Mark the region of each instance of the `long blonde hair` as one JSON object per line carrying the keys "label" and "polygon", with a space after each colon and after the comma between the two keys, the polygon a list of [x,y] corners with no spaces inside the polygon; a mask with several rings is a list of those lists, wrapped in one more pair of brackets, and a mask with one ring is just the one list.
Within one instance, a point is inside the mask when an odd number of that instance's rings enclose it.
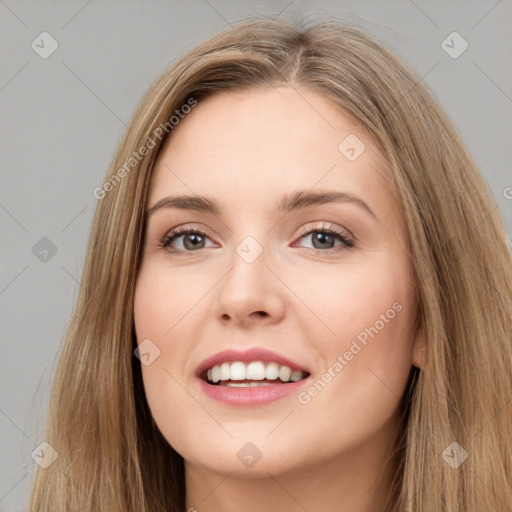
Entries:
{"label": "long blonde hair", "polygon": [[[455,128],[416,75],[387,48],[353,27],[336,21],[318,22],[304,28],[292,23],[254,18],[233,26],[191,50],[155,81],[137,108],[118,147],[98,199],[78,298],[59,358],[43,439],[59,453],[49,468],[37,470],[30,501],[30,511],[99,511],[182,512],[185,508],[184,460],[164,439],[153,420],[144,395],[139,361],[134,355],[133,295],[144,236],[146,197],[153,164],[165,137],[154,136],[162,126],[172,136],[171,118],[176,111],[217,91],[282,84],[306,86],[328,97],[366,126],[387,161],[407,230],[406,244],[415,269],[418,321],[427,342],[426,364],[412,379],[403,400],[404,418],[399,447],[400,463],[394,486],[393,510],[412,512],[456,511],[477,512],[512,509],[512,457],[510,429],[512,416],[512,259],[503,222],[485,184]],[[468,458],[455,468],[446,459],[462,453],[454,441],[464,449]],[[142,147],[150,148],[142,158],[130,161]]]}

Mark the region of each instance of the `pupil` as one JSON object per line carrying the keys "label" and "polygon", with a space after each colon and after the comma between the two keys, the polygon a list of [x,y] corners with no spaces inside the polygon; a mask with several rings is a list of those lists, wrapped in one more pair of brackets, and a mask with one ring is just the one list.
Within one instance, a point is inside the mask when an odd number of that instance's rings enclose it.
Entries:
{"label": "pupil", "polygon": [[329,241],[332,242],[333,236],[329,234],[321,233],[316,232],[318,233],[314,234],[313,239],[314,242],[318,241],[322,244],[328,243]]}
{"label": "pupil", "polygon": [[[189,235],[187,235],[184,239],[184,243],[185,247],[195,249],[193,248],[197,248],[197,243],[200,243],[202,238],[201,235],[193,234]],[[191,241],[189,240],[193,238],[196,239],[196,242],[192,242],[192,245],[189,247],[187,247],[187,241]]]}

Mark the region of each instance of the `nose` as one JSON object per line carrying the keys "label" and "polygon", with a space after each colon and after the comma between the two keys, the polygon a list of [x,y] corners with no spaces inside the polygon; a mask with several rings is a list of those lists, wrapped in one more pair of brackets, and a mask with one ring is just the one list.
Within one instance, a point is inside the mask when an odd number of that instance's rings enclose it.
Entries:
{"label": "nose", "polygon": [[222,323],[227,324],[231,323],[240,327],[245,328],[253,324],[262,323],[269,325],[279,322],[283,317],[285,312],[286,288],[279,279],[275,270],[268,266],[269,260],[265,249],[253,260],[242,251],[234,251],[231,260],[231,267],[213,291],[214,295],[214,301],[212,311],[215,318]]}

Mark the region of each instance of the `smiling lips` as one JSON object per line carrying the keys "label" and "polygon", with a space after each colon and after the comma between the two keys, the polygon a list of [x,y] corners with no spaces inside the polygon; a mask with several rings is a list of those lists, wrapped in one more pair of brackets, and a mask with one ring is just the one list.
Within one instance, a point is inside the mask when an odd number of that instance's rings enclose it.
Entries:
{"label": "smiling lips", "polygon": [[267,385],[271,382],[278,383],[296,382],[307,376],[307,373],[300,370],[292,370],[288,365],[281,365],[274,361],[269,362],[257,361],[246,363],[239,361],[230,362],[226,361],[221,364],[217,364],[207,370],[206,375],[207,382],[215,384],[233,387],[252,387],[262,385]]}
{"label": "smiling lips", "polygon": [[[221,388],[233,388],[260,388],[264,386],[275,388],[283,384],[290,385],[306,378],[310,375],[306,369],[302,368],[296,363],[274,352],[259,348],[253,348],[243,352],[236,351],[231,349],[225,350],[203,361],[197,369],[196,374],[207,387],[211,389],[215,387],[222,394]],[[207,393],[213,397],[219,398],[218,392],[214,395]],[[269,397],[273,394],[268,389]],[[252,397],[256,398],[253,390]]]}

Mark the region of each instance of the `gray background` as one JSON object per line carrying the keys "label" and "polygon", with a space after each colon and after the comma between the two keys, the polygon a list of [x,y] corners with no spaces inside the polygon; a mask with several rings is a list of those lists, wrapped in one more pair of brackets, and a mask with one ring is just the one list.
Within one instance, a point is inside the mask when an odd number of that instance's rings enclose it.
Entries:
{"label": "gray background", "polygon": [[[389,1],[241,2],[220,0],[168,1],[71,1],[49,2],[0,0],[0,37],[3,51],[0,71],[1,159],[0,218],[2,229],[2,250],[0,274],[1,365],[0,374],[0,511],[25,510],[31,481],[32,452],[41,441],[48,394],[58,352],[76,297],[90,227],[96,203],[91,191],[102,183],[115,148],[129,118],[145,90],[175,57],[234,21],[254,13],[291,20],[301,14],[306,19],[337,12],[386,43],[417,70],[451,116],[475,158],[512,234],[512,175],[510,171],[512,112],[512,26],[512,1]],[[455,30],[470,44],[467,50],[455,60],[447,54],[440,44]],[[56,51],[44,60],[30,45],[45,30],[59,43]],[[58,250],[41,261],[31,250],[45,236]]]}

